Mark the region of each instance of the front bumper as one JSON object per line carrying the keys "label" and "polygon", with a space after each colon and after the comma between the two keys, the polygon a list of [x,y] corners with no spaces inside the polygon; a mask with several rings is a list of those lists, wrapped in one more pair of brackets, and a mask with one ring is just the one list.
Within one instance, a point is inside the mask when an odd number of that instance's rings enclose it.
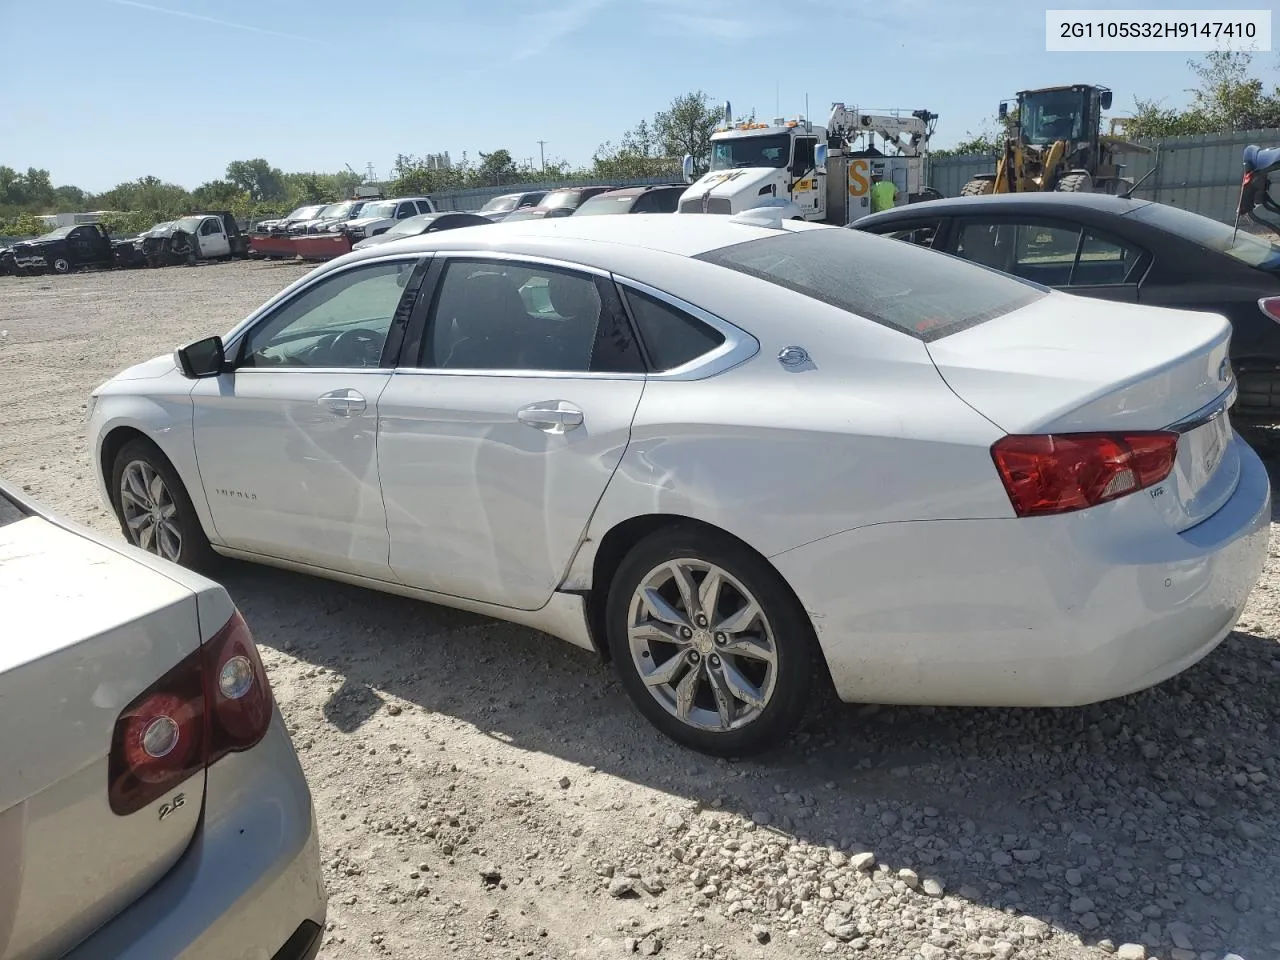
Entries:
{"label": "front bumper", "polygon": [[68,955],[66,960],[154,960],[161,957],[188,960],[306,960],[318,949],[327,908],[320,868],[317,830],[309,790],[278,709],[265,739],[251,750],[226,756],[208,769],[201,828],[183,858],[150,890]]}
{"label": "front bumper", "polygon": [[1182,534],[1158,525],[1152,505],[1142,493],[1074,514],[1044,518],[884,523],[839,534],[772,557],[810,615],[840,698],[852,702],[985,706],[1074,706],[1121,696],[1159,683],[1203,659],[1230,632],[1260,575],[1267,555],[1271,512],[1269,477],[1260,459],[1239,437],[1241,474],[1235,494],[1215,514]]}
{"label": "front bumper", "polygon": [[15,254],[13,260],[15,267],[19,269],[43,269],[47,268],[48,264],[45,256],[40,254]]}

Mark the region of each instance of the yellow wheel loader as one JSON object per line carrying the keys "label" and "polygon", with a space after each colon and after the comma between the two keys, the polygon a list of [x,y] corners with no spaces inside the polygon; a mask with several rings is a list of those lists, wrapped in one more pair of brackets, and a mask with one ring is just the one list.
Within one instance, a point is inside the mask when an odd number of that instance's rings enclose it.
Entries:
{"label": "yellow wheel loader", "polygon": [[[976,176],[963,186],[961,196],[1047,191],[1125,194],[1134,187],[1132,179],[1123,176],[1124,165],[1116,162],[1119,148],[1150,152],[1147,148],[1100,132],[1102,111],[1111,108],[1112,92],[1107,87],[1080,84],[1019,92],[1017,98],[1018,134],[1006,139],[995,173]],[[1003,120],[1008,114],[1009,101],[1000,104],[999,115]]]}

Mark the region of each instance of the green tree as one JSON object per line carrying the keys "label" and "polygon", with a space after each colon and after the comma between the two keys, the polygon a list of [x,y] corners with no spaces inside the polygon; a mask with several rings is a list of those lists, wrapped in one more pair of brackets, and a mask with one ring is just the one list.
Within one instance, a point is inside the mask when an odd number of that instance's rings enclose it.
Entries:
{"label": "green tree", "polygon": [[228,210],[242,197],[247,197],[248,193],[227,180],[214,180],[202,184],[191,192],[191,199],[195,206],[204,210]]}
{"label": "green tree", "polygon": [[1160,100],[1135,98],[1136,112],[1126,127],[1129,137],[1154,137],[1231,132],[1280,126],[1280,86],[1273,85],[1269,93],[1263,80],[1253,74],[1253,56],[1249,52],[1215,51],[1198,60],[1187,61],[1199,84],[1190,90],[1191,102],[1186,109],[1167,109]]}
{"label": "green tree", "polygon": [[232,161],[226,168],[226,179],[248,193],[254,202],[283,202],[287,193],[282,172],[277,168],[272,167],[265,159],[256,158],[250,160]]}
{"label": "green tree", "polygon": [[722,114],[714,106],[711,97],[703,91],[699,90],[673,98],[667,110],[658,112],[654,117],[652,126],[653,136],[665,156],[678,157],[689,154],[694,157],[695,171],[699,174],[709,168],[710,146],[711,137],[722,118]]}
{"label": "green tree", "polygon": [[498,185],[517,182],[520,178],[520,171],[513,160],[509,151],[505,149],[498,149],[489,153],[479,152],[480,162],[475,172],[476,186]]}
{"label": "green tree", "polygon": [[665,152],[653,127],[646,120],[642,120],[633,128],[625,132],[617,144],[607,141],[599,146],[593,156],[593,174],[600,179],[640,178],[672,174],[680,169],[681,161]]}

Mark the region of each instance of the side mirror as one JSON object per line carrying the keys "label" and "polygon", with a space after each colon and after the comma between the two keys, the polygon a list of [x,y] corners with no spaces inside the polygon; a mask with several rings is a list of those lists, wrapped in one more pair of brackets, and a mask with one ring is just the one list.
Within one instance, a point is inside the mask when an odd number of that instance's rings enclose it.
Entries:
{"label": "side mirror", "polygon": [[225,352],[223,343],[219,335],[195,341],[175,351],[175,359],[184,377],[191,379],[198,379],[218,376],[226,370]]}
{"label": "side mirror", "polygon": [[819,144],[815,147],[814,158],[816,172],[821,175],[827,173],[826,168],[828,160],[828,144]]}
{"label": "side mirror", "polygon": [[1101,92],[1100,97],[1100,106],[1102,110],[1108,110],[1111,108],[1113,100],[1113,95],[1111,90]]}
{"label": "side mirror", "polygon": [[692,183],[694,179],[694,157],[690,154],[686,154],[683,159],[682,164],[682,174],[685,183]]}
{"label": "side mirror", "polygon": [[998,109],[998,115],[1001,120],[1005,119],[1008,114],[1008,104],[1005,102],[1000,102]]}

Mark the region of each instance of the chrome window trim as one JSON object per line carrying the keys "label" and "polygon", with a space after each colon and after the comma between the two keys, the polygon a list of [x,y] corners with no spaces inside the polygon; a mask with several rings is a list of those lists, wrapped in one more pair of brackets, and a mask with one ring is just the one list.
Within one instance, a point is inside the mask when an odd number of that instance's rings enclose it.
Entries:
{"label": "chrome window trim", "polygon": [[551,267],[594,276],[646,294],[690,315],[721,333],[726,339],[719,346],[684,365],[664,372],[624,373],[579,371],[470,369],[454,368],[449,369],[400,366],[395,369],[397,374],[549,379],[622,380],[701,380],[717,375],[749,359],[760,351],[759,342],[744,330],[690,303],[642,282],[594,266],[547,256],[490,250],[442,250],[435,250],[433,255],[443,259],[445,269],[450,259],[503,261]]}

